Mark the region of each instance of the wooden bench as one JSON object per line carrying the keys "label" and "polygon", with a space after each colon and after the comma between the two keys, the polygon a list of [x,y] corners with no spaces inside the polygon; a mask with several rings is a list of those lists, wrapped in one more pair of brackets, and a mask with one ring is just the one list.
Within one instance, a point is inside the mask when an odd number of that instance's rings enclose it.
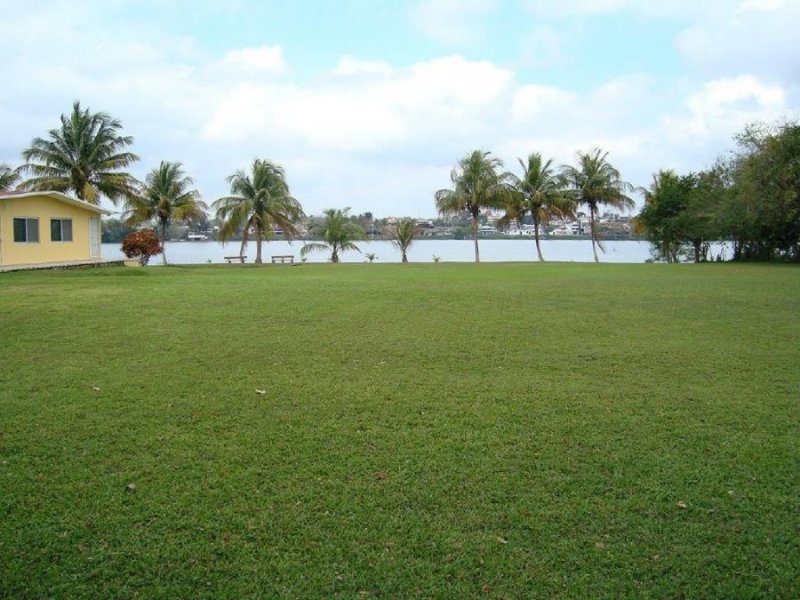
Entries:
{"label": "wooden bench", "polygon": [[246,255],[238,255],[234,256],[227,256],[223,257],[227,264],[231,264],[232,262],[236,262],[245,263],[246,259]]}
{"label": "wooden bench", "polygon": [[271,257],[272,263],[294,263],[294,255],[272,255]]}

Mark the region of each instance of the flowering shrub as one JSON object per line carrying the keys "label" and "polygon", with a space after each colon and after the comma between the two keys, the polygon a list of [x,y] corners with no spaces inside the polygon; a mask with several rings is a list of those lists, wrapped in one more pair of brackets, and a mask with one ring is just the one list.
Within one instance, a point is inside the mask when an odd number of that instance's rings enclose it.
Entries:
{"label": "flowering shrub", "polygon": [[162,253],[163,249],[160,239],[153,229],[145,229],[130,233],[122,241],[122,252],[129,258],[137,258],[142,266],[147,265],[151,256],[157,255]]}

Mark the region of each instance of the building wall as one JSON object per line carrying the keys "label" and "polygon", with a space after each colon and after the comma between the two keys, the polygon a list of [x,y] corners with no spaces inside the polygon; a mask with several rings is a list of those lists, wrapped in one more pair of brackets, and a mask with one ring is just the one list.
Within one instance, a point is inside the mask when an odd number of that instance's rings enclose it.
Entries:
{"label": "building wall", "polygon": [[[92,258],[90,254],[90,238],[89,233],[90,217],[96,217],[98,241],[100,234],[100,215],[90,211],[44,196],[19,198],[5,198],[0,201],[0,265],[12,265],[65,262],[87,260],[99,260],[99,256]],[[39,242],[14,242],[14,218],[39,218]],[[72,242],[51,242],[51,219],[72,219]]]}

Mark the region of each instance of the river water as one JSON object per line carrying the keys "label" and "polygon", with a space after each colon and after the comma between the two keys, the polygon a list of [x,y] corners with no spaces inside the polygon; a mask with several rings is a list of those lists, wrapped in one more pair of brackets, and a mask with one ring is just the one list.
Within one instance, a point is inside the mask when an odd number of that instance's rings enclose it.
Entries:
{"label": "river water", "polygon": [[[168,261],[173,264],[223,263],[225,256],[238,255],[240,243],[230,242],[224,245],[215,241],[181,242],[166,242],[166,252]],[[444,262],[472,262],[474,258],[473,242],[469,240],[415,240],[407,254],[410,262],[433,262],[435,256]],[[481,260],[487,262],[520,262],[537,260],[534,240],[487,240],[479,241]],[[578,262],[593,262],[591,240],[543,240],[541,244],[544,258],[549,261]],[[606,241],[606,253],[600,253],[600,262],[617,263],[642,263],[651,257],[650,244],[644,241]],[[400,252],[388,241],[356,242],[362,253],[348,252],[339,255],[341,262],[353,263],[366,262],[366,253],[375,253],[378,263],[401,262]],[[272,241],[262,244],[262,260],[270,263],[272,255],[294,255],[296,261],[300,261],[301,242]],[[124,258],[119,244],[103,244],[102,253],[104,260],[118,260]],[[308,262],[327,262],[330,257],[329,253],[308,253]],[[256,249],[254,243],[250,243],[245,252],[248,262],[254,262]],[[726,252],[720,244],[712,248],[712,256]],[[154,257],[150,263],[159,265],[161,257]]]}

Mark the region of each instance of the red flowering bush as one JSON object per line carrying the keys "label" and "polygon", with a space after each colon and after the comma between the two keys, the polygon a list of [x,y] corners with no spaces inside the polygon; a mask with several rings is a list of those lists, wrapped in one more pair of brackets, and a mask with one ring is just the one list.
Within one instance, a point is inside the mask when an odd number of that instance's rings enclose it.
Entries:
{"label": "red flowering bush", "polygon": [[122,241],[122,251],[127,258],[137,258],[142,266],[147,265],[151,256],[157,255],[162,253],[163,249],[160,239],[153,229],[145,229],[130,233]]}

